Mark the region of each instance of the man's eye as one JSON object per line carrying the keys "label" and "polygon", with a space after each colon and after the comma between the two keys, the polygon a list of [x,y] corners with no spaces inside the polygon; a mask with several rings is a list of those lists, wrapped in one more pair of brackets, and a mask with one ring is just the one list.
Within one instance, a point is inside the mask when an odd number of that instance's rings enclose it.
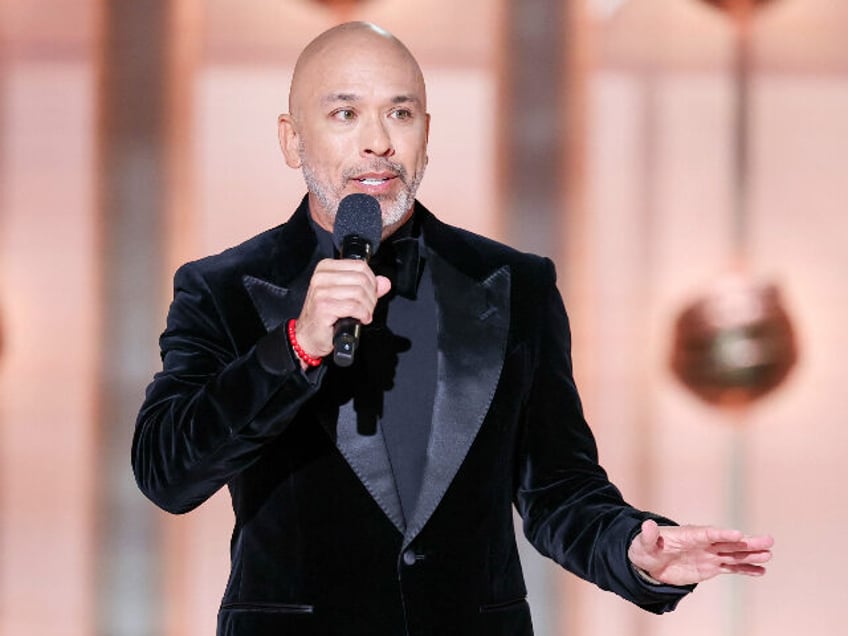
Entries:
{"label": "man's eye", "polygon": [[404,108],[405,109],[397,109],[391,112],[391,117],[401,120],[412,119],[413,115],[412,111]]}
{"label": "man's eye", "polygon": [[339,121],[349,121],[355,118],[355,114],[353,110],[349,109],[339,109],[332,112],[331,117]]}

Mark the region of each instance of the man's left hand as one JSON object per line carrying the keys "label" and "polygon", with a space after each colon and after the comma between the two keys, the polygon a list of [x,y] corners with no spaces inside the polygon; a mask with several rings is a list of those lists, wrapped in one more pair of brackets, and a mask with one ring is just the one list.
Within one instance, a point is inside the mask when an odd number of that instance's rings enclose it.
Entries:
{"label": "man's left hand", "polygon": [[770,560],[773,538],[767,535],[749,536],[738,530],[724,529],[706,526],[659,526],[654,520],[646,520],[642,525],[641,532],[633,540],[628,551],[628,556],[632,564],[660,583],[675,585],[686,585],[702,582],[720,574],[741,574],[751,576],[762,576],[765,572],[764,563]]}

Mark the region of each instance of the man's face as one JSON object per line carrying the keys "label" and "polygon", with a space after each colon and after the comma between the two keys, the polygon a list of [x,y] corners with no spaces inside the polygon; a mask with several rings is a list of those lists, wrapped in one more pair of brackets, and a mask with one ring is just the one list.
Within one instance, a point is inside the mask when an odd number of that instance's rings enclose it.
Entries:
{"label": "man's face", "polygon": [[411,213],[416,191],[425,171],[428,122],[424,84],[417,66],[407,53],[382,37],[365,33],[344,36],[307,61],[292,88],[292,114],[280,117],[281,140],[288,165],[302,168],[309,192],[310,209],[317,223],[331,231],[340,200],[353,193],[366,193],[380,201],[385,237],[407,219]]}

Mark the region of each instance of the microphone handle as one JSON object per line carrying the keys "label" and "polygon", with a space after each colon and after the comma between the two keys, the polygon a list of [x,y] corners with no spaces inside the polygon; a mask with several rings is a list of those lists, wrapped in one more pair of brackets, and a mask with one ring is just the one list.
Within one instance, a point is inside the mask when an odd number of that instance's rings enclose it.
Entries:
{"label": "microphone handle", "polygon": [[343,318],[336,321],[333,343],[334,347],[333,358],[336,365],[342,367],[348,367],[353,363],[358,344],[361,328],[359,321],[353,318]]}
{"label": "microphone handle", "polygon": [[[333,356],[334,363],[340,367],[347,367],[353,364],[356,351],[358,347],[361,325],[358,320],[351,318],[340,318],[335,325],[333,343],[334,347]],[[344,236],[342,241],[341,258],[370,261],[372,247],[370,242],[355,234]]]}

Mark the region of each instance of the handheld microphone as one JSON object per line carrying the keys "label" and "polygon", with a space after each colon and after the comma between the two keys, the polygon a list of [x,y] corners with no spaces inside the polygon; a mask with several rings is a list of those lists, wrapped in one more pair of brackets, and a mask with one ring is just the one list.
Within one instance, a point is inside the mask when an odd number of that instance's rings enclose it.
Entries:
{"label": "handheld microphone", "polygon": [[[345,196],[340,202],[333,227],[333,239],[341,258],[369,261],[372,255],[377,251],[380,241],[382,229],[382,216],[379,202],[372,196],[360,193]],[[334,347],[333,360],[337,366],[346,367],[353,363],[358,344],[361,326],[358,320],[351,318],[341,318],[336,322],[333,343]]]}

